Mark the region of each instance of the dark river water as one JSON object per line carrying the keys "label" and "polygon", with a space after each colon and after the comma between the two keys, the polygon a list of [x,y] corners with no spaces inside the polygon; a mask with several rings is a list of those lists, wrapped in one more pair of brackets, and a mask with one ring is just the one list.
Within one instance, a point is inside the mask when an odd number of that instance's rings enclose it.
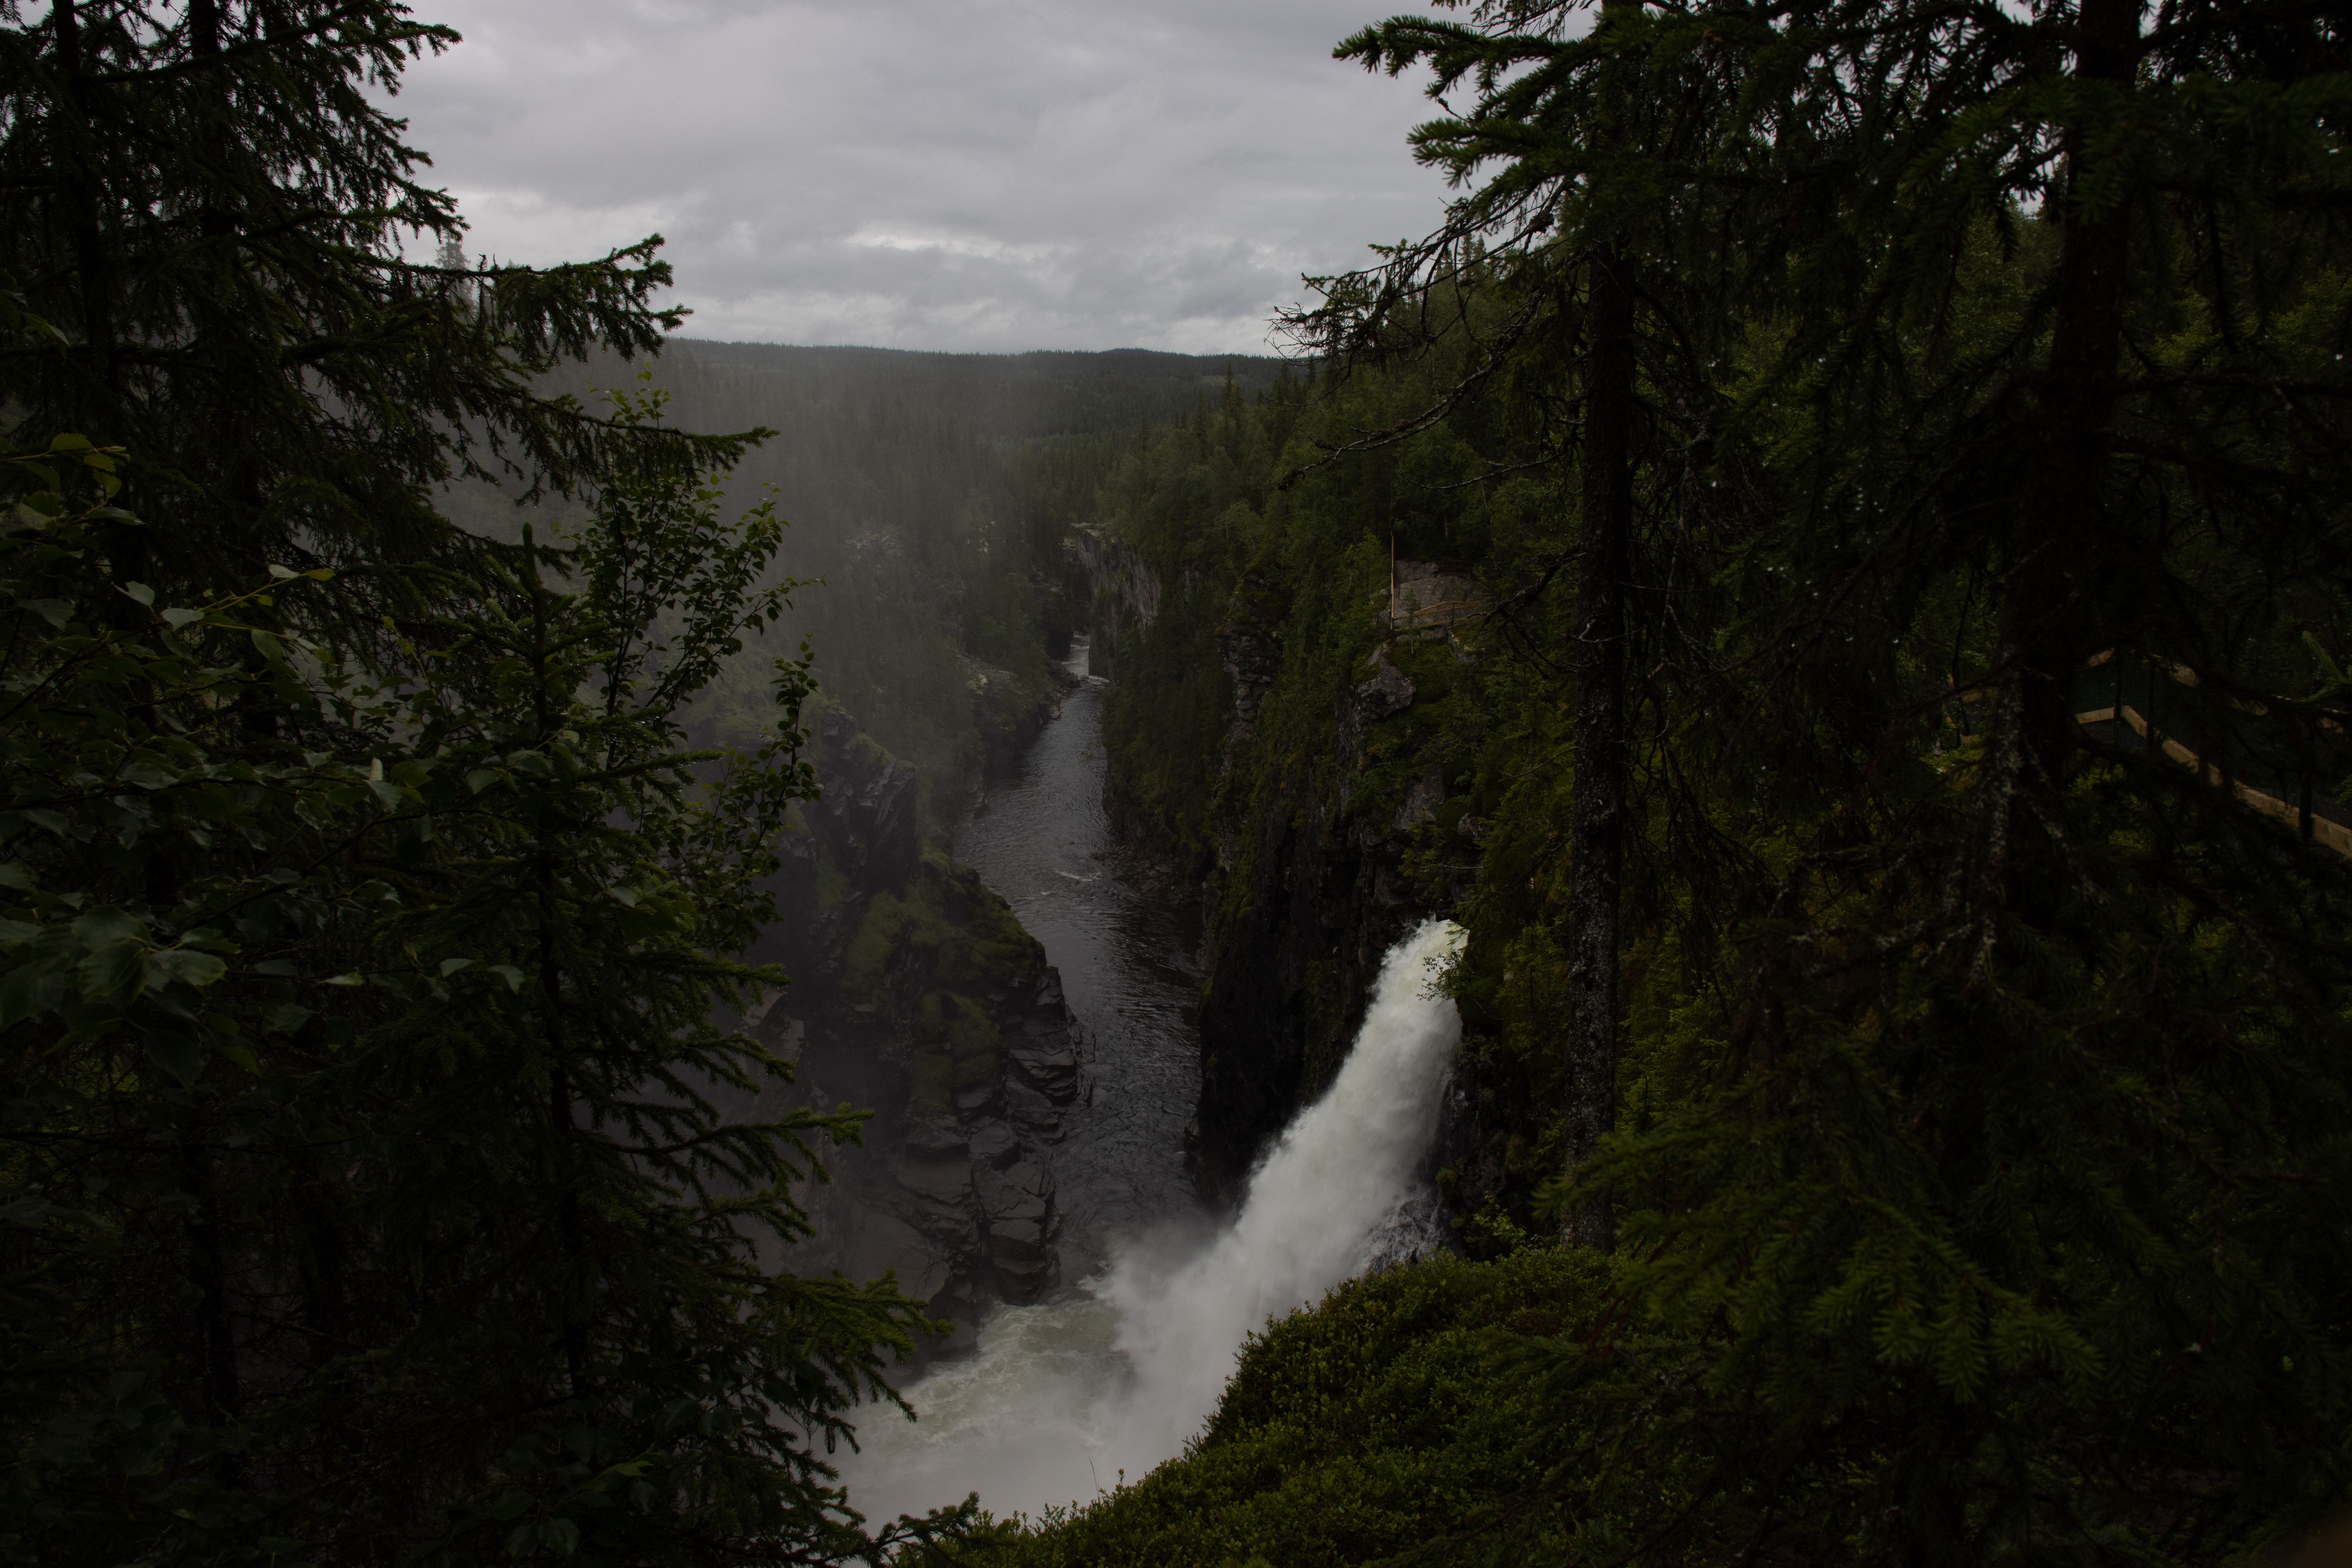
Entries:
{"label": "dark river water", "polygon": [[[992,788],[988,804],[955,838],[954,854],[1003,897],[1060,971],[1069,1007],[1097,1036],[1093,1103],[1070,1118],[1068,1136],[1052,1155],[1063,1219],[1063,1279],[1074,1284],[1099,1266],[1111,1242],[1201,1215],[1200,1203],[1182,1162],[1182,1133],[1198,1093],[1198,1046],[1192,1008],[1200,981],[1191,955],[1197,937],[1191,910],[1143,899],[1113,876],[1105,858],[1115,840],[1101,803],[1106,763],[1100,733],[1103,680],[1087,677],[1031,747],[1018,777]],[[1079,640],[1069,668],[1084,673],[1087,646]]]}

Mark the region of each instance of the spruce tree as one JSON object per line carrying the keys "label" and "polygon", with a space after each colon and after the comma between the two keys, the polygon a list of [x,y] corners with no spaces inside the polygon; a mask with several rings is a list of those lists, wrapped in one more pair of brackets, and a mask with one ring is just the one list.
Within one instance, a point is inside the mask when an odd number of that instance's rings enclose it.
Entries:
{"label": "spruce tree", "polygon": [[[2240,1555],[2340,1502],[2351,1279],[2342,1266],[2347,866],[2314,828],[2344,753],[2346,349],[2347,37],[2331,8],[2085,3],[2017,14],[1895,4],[1657,8],[1643,18],[1653,89],[1672,102],[1679,68],[1723,85],[1714,163],[1656,159],[1660,174],[1736,187],[1749,222],[1724,250],[1719,287],[1690,300],[1724,400],[1692,507],[1708,539],[1707,647],[1690,649],[1652,717],[1685,784],[1671,830],[1647,821],[1642,851],[1677,884],[1659,907],[1713,928],[1712,954],[1655,998],[1673,1026],[1644,1047],[1685,1099],[1652,1127],[1610,1139],[1577,1189],[1610,1194],[1633,1242],[1624,1335],[1559,1350],[1556,1488],[1570,1555],[1734,1553],[1954,1563],[2109,1553],[2189,1563]],[[1359,42],[1478,87],[1478,107],[1422,133],[1495,169],[1457,210],[1528,215],[1505,238],[1548,233],[1612,189],[1608,145],[1538,112],[1570,60],[1593,74],[1612,26],[1571,37],[1567,7],[1492,7],[1466,26],[1402,18]]]}
{"label": "spruce tree", "polygon": [[[1489,396],[1544,409],[1562,475],[1557,493],[1575,545],[1520,600],[1538,603],[1564,574],[1576,597],[1559,658],[1574,695],[1574,769],[1568,811],[1569,898],[1560,923],[1569,979],[1560,1077],[1565,1171],[1583,1170],[1612,1124],[1615,1106],[1623,887],[1635,822],[1674,791],[1636,792],[1630,746],[1637,713],[1669,702],[1655,677],[1707,662],[1709,517],[1692,502],[1727,415],[1727,348],[1762,304],[1774,272],[1745,243],[1762,205],[1757,126],[1772,101],[1700,40],[1716,19],[1655,16],[1632,0],[1601,5],[1496,0],[1465,7],[1466,19],[1402,16],[1349,37],[1337,52],[1393,75],[1427,64],[1430,97],[1446,104],[1467,89],[1471,105],[1415,130],[1414,154],[1466,188],[1435,234],[1389,251],[1375,270],[1319,282],[1328,303],[1292,323],[1320,350],[1350,363],[1374,363],[1453,333],[1475,342],[1471,373],[1413,428],[1466,397]],[[1563,1209],[1564,1234],[1606,1250],[1612,1229],[1605,1202],[1587,1195]]]}
{"label": "spruce tree", "polygon": [[[2,380],[11,439],[37,447],[57,432],[96,433],[125,448],[126,502],[173,522],[109,541],[132,576],[162,585],[224,588],[276,564],[342,568],[346,609],[362,625],[425,590],[416,568],[463,555],[467,545],[434,510],[436,489],[456,477],[499,477],[530,494],[625,468],[683,472],[696,460],[740,452],[740,443],[621,426],[537,384],[551,368],[600,347],[631,355],[653,351],[683,314],[656,301],[670,275],[653,237],[590,263],[545,268],[451,263],[463,226],[449,195],[417,180],[425,161],[385,104],[406,61],[456,43],[452,29],[417,22],[394,0],[197,0],[177,6],[68,0],[37,20],[0,26],[0,79],[10,110],[0,137],[0,269],[67,342],[10,350]],[[415,237],[442,254],[413,261]]]}
{"label": "spruce tree", "polygon": [[[1581,375],[1582,407],[1577,464],[1580,481],[1578,595],[1570,661],[1576,695],[1571,819],[1567,1040],[1562,1043],[1566,1167],[1578,1171],[1591,1157],[1614,1118],[1619,999],[1619,920],[1626,826],[1627,604],[1635,509],[1635,252],[1622,225],[1598,232],[1583,268],[1589,336]],[[1633,130],[1637,62],[1617,58],[1605,63],[1590,140],[1616,153]],[[1607,1251],[1612,1229],[1604,1203],[1580,1202],[1568,1208],[1566,1232],[1570,1238]],[[1602,32],[1640,8],[1629,0],[1616,0],[1601,13]]]}
{"label": "spruce tree", "polygon": [[[454,40],[390,4],[76,5],[0,28],[5,226],[8,533],[0,558],[16,615],[0,654],[0,1555],[23,1562],[827,1561],[873,1550],[824,1461],[921,1319],[893,1288],[776,1276],[758,1248],[801,1227],[792,1187],[857,1120],[846,1110],[739,1126],[718,1108],[790,1072],[721,1021],[781,975],[735,962],[772,910],[761,888],[783,813],[813,786],[796,752],[805,658],[778,669],[772,724],[743,755],[686,750],[677,714],[776,615],[774,518],[719,519],[716,492],[744,438],[695,437],[625,396],[607,411],[542,393],[543,373],[594,351],[648,352],[676,321],[651,241],[581,268],[463,267],[456,216],[380,105],[404,58]],[[467,473],[575,493],[593,518],[579,536],[509,547],[460,534],[436,511],[437,486]],[[411,234],[445,243],[437,262],[408,259]]]}
{"label": "spruce tree", "polygon": [[[790,1066],[718,1022],[782,975],[732,961],[764,924],[783,815],[814,786],[797,750],[806,659],[778,665],[778,725],[745,753],[684,750],[681,709],[780,607],[787,586],[759,589],[781,528],[765,510],[726,523],[707,481],[618,484],[568,550],[578,588],[551,586],[536,541],[435,622],[412,669],[389,679],[258,625],[248,611],[271,596],[337,591],[324,567],[192,606],[112,576],[92,541],[121,525],[77,475],[111,490],[120,456],[68,439],[6,465],[29,525],[6,537],[0,570],[25,602],[4,659],[0,1033],[8,1203],[0,1212],[0,1339],[9,1352],[0,1438],[1,1555],[27,1562],[463,1561],[547,1557],[685,1563],[832,1561],[873,1552],[824,1462],[922,1318],[889,1284],[796,1279],[761,1266],[761,1247],[806,1233],[791,1185],[815,1173],[816,1142],[855,1133],[847,1110],[743,1123],[719,1107],[790,1076]],[[274,711],[324,710],[352,748],[310,751],[242,722],[244,689],[263,680]],[[157,846],[226,840],[236,855],[186,854],[164,905],[147,875]],[[136,634],[110,624],[118,597],[150,617]],[[622,424],[651,419],[658,404],[622,402]]]}

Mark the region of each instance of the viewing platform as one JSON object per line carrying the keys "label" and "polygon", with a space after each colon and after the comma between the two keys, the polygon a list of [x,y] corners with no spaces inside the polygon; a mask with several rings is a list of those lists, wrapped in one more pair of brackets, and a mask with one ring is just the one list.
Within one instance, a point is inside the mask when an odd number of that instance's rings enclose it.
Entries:
{"label": "viewing platform", "polygon": [[1486,596],[1475,578],[1444,571],[1433,563],[1392,559],[1391,582],[1384,618],[1391,632],[1400,635],[1416,635],[1433,641],[1453,634],[1456,627],[1484,616],[1488,607]]}

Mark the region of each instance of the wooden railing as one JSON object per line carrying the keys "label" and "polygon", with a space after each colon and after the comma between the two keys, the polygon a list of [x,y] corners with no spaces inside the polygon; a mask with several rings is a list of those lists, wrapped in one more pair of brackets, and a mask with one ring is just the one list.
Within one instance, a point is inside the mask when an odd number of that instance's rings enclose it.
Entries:
{"label": "wooden railing", "polygon": [[[2310,752],[2315,736],[2304,733],[2300,743],[2282,752],[2271,709],[2260,702],[2233,699],[2220,706],[2231,715],[2217,723],[2214,702],[2203,703],[2193,745],[2162,722],[2163,693],[2170,687],[2196,689],[2201,682],[2186,666],[2116,662],[2110,651],[2089,660],[2077,689],[2076,721],[2096,743],[2151,751],[2193,771],[2207,784],[2230,790],[2243,805],[2291,826],[2303,838],[2352,858],[2352,811],[2314,787],[2317,761]],[[2274,773],[2278,788],[2263,782]]]}
{"label": "wooden railing", "polygon": [[1393,596],[1387,616],[1391,630],[1398,632],[1433,630],[1450,631],[1457,625],[1474,619],[1485,612],[1486,606],[1480,600],[1466,598],[1446,599],[1424,605],[1414,600],[1410,608],[1398,605]]}
{"label": "wooden railing", "polygon": [[2147,719],[2132,706],[2126,704],[2078,712],[2075,721],[2087,729],[2096,725],[2122,723],[2169,759],[2191,769],[2208,784],[2231,787],[2239,800],[2257,812],[2286,823],[2305,838],[2352,858],[2352,827],[2326,814],[2327,808],[2340,809],[2334,801],[2315,795],[2310,803],[2289,799],[2282,793],[2265,790],[2242,777],[2231,778],[2221,767],[2170,736],[2153,730]]}

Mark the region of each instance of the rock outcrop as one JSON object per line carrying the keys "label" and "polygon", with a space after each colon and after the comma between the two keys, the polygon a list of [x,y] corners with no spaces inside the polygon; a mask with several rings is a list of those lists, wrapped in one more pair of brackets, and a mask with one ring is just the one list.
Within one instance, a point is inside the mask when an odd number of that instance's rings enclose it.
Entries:
{"label": "rock outcrop", "polygon": [[1233,686],[1234,719],[1225,747],[1227,772],[1235,750],[1255,736],[1260,705],[1280,672],[1281,624],[1285,605],[1263,574],[1247,572],[1232,596],[1215,638],[1220,663]]}
{"label": "rock outcrop", "polygon": [[1360,732],[1363,728],[1410,708],[1416,690],[1412,681],[1391,662],[1388,645],[1383,644],[1375,650],[1367,678],[1353,689],[1350,716],[1354,731]]}
{"label": "rock outcrop", "polygon": [[1423,920],[1454,907],[1474,877],[1478,826],[1457,791],[1464,782],[1445,735],[1447,703],[1475,656],[1431,609],[1451,614],[1481,602],[1475,584],[1451,574],[1417,572],[1377,610],[1383,638],[1328,701],[1326,738],[1280,737],[1284,746],[1327,745],[1336,765],[1319,773],[1259,763],[1245,777],[1265,696],[1278,678],[1279,605],[1264,585],[1244,581],[1218,638],[1218,655],[1234,684],[1235,720],[1223,740],[1215,860],[1204,899],[1203,1073],[1192,1153],[1204,1190],[1233,1196],[1267,1141],[1333,1079],[1350,1045],[1387,951]]}
{"label": "rock outcrop", "polygon": [[[1118,648],[1123,639],[1148,635],[1159,619],[1166,586],[1160,571],[1131,547],[1090,529],[1074,529],[1068,543],[1068,596],[1083,608],[1082,618],[1089,633],[1088,674],[1106,679],[1113,678]],[[1201,580],[1195,574],[1181,574],[1186,587],[1198,587]]]}
{"label": "rock outcrop", "polygon": [[1434,563],[1401,559],[1392,562],[1389,601],[1383,616],[1391,633],[1413,636],[1428,640],[1443,640],[1457,627],[1473,623],[1486,612],[1486,595],[1475,579],[1463,574],[1447,571]]}
{"label": "rock outcrop", "polygon": [[971,871],[921,843],[913,773],[835,709],[818,723],[814,761],[824,796],[805,805],[776,889],[780,916],[757,956],[783,964],[793,983],[747,1011],[741,1026],[795,1066],[794,1081],[774,1083],[744,1110],[756,1116],[845,1102],[871,1110],[862,1143],[818,1151],[835,1179],[803,1189],[816,1233],[773,1260],[798,1272],[840,1271],[860,1280],[894,1270],[901,1288],[968,1328],[992,1300],[1034,1301],[1059,1283],[1051,1148],[1062,1136],[1064,1112],[1088,1096],[1092,1037],[1066,1009],[1058,975],[1005,904]]}

